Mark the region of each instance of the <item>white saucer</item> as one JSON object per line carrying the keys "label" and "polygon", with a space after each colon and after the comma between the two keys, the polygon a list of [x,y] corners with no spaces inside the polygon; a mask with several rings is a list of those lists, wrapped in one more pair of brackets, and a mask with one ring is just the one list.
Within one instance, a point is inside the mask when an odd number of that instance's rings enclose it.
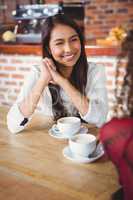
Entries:
{"label": "white saucer", "polygon": [[63,153],[64,157],[72,161],[79,163],[89,163],[93,162],[103,156],[104,152],[102,144],[99,144],[97,147],[97,148],[94,154],[93,153],[93,157],[90,158],[88,157],[75,156],[71,151],[69,147],[70,146],[66,146],[63,150]]}
{"label": "white saucer", "polygon": [[[55,123],[50,130],[49,128],[49,135],[56,138],[61,139],[70,139],[72,136],[67,135],[60,132],[57,127]],[[82,134],[83,133],[87,133],[88,131],[88,129],[86,127],[82,126],[81,126],[80,130],[77,132]]]}

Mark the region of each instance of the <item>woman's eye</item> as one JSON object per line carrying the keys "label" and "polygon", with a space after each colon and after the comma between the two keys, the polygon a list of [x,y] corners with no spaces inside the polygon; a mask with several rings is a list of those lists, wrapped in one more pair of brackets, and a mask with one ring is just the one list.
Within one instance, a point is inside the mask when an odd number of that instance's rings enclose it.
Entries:
{"label": "woman's eye", "polygon": [[78,38],[72,38],[71,41],[78,41]]}
{"label": "woman's eye", "polygon": [[55,44],[56,46],[64,44],[61,42],[59,42]]}

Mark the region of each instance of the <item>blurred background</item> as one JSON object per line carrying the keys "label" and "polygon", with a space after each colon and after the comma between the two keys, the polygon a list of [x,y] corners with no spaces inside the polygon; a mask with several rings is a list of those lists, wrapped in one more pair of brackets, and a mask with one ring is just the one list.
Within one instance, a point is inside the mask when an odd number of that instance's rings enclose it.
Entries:
{"label": "blurred background", "polygon": [[18,31],[20,33],[39,33],[39,28],[47,16],[63,11],[66,14],[77,21],[81,27],[84,33],[86,41],[86,44],[96,44],[97,39],[101,39],[107,37],[111,29],[115,27],[121,27],[127,30],[131,28],[133,24],[133,0],[84,0],[80,1],[76,0],[66,0],[64,1],[56,0],[0,0],[0,32],[2,33],[6,30],[14,30],[16,24],[20,27],[14,31]]}
{"label": "blurred background", "polygon": [[[34,65],[40,65],[42,57],[41,36],[41,28],[44,22],[47,17],[61,12],[67,15],[78,23],[85,37],[85,46],[87,57],[89,61],[102,64],[105,68],[107,80],[107,85],[109,104],[110,111],[109,112],[109,119],[112,115],[112,111],[115,101],[115,94],[116,82],[115,82],[117,67],[118,56],[121,50],[121,44],[130,29],[133,29],[133,0],[84,0],[80,1],[76,0],[67,0],[63,1],[57,0],[0,0],[0,106],[10,106],[14,103],[26,76],[30,71]],[[123,82],[127,60],[123,58],[121,65],[118,79],[118,83],[121,89]]]}

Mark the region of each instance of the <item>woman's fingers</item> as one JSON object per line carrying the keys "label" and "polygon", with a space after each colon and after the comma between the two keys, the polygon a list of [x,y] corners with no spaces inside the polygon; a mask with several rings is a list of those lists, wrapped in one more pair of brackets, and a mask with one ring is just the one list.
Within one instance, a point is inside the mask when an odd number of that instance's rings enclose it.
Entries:
{"label": "woman's fingers", "polygon": [[47,68],[51,74],[52,76],[54,71],[55,73],[56,69],[56,68],[53,62],[51,62],[53,61],[47,58],[45,58],[45,63]]}
{"label": "woman's fingers", "polygon": [[46,58],[46,61],[49,66],[55,71],[56,71],[56,67],[53,61],[51,60],[53,59]]}
{"label": "woman's fingers", "polygon": [[43,62],[46,67],[49,65],[49,64],[46,58],[42,60],[44,61]]}
{"label": "woman's fingers", "polygon": [[53,79],[49,81],[53,81],[50,83],[56,84],[60,84],[61,76],[56,70],[56,67],[52,60],[48,58],[43,59],[45,60],[45,63],[46,67],[50,74],[52,78]]}
{"label": "woman's fingers", "polygon": [[52,70],[51,72],[51,67],[47,59],[45,58],[43,61],[45,66],[50,74],[51,74]]}
{"label": "woman's fingers", "polygon": [[48,60],[44,58],[42,62],[43,62],[43,64],[41,68],[41,76],[43,79],[47,79],[48,81],[48,82],[52,80],[52,74],[50,72],[49,67],[48,69],[49,65],[47,61]]}
{"label": "woman's fingers", "polygon": [[50,66],[48,64],[47,67],[50,73],[53,72],[50,70],[52,70]]}
{"label": "woman's fingers", "polygon": [[44,58],[43,61],[45,70],[43,71],[47,71],[49,74],[51,78],[51,80],[49,82],[53,84],[56,84],[56,80],[55,82],[56,78],[56,69],[54,65],[53,67],[53,63],[47,58]]}

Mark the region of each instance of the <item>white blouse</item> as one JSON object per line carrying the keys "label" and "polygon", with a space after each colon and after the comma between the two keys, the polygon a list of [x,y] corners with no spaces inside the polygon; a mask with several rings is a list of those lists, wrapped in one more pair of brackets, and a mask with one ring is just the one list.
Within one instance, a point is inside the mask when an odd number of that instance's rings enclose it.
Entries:
{"label": "white blouse", "polygon": [[[106,121],[106,119],[108,111],[108,103],[106,85],[105,67],[100,64],[89,63],[89,66],[87,76],[87,83],[85,91],[87,96],[89,100],[89,108],[87,113],[83,116],[79,113],[82,119],[89,123],[93,123],[94,124],[98,127],[102,126]],[[25,119],[19,108],[19,105],[23,100],[28,95],[38,79],[40,74],[40,70],[39,70],[38,66],[34,66],[32,71],[28,74],[20,93],[16,101],[9,111],[7,115],[7,125],[9,130],[13,133],[17,133],[23,130],[31,119],[33,115],[29,117],[28,121]],[[47,86],[44,90],[38,103],[38,108],[43,115],[52,116],[53,118],[52,105],[52,100],[50,92],[48,87]],[[61,98],[62,96],[64,106],[67,108],[68,112],[70,115],[74,115],[76,109],[63,89],[61,89]]]}

